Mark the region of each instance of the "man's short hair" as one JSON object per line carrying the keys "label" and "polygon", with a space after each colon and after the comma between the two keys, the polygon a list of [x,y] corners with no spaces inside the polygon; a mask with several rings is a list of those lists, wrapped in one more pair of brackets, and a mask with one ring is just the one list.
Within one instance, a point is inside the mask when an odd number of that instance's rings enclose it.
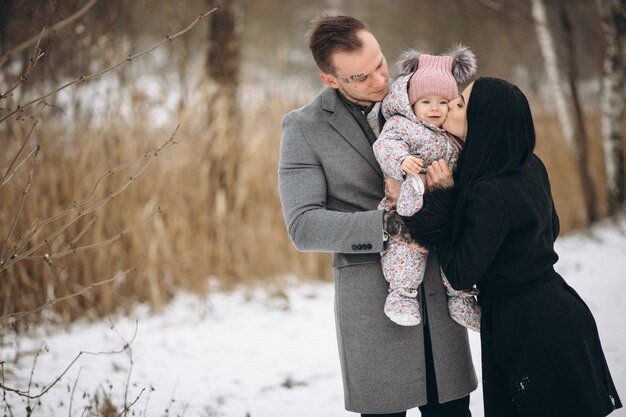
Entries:
{"label": "man's short hair", "polygon": [[362,22],[355,18],[347,16],[322,16],[311,21],[309,29],[306,36],[310,50],[316,63],[322,72],[335,75],[335,69],[332,62],[332,55],[337,52],[353,52],[361,49],[363,43],[357,35],[359,31],[368,30],[367,26]]}

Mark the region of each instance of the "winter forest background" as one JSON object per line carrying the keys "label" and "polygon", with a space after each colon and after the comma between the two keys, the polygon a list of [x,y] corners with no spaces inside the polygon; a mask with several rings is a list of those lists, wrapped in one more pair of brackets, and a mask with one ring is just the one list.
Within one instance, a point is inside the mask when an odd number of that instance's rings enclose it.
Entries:
{"label": "winter forest background", "polygon": [[[547,165],[564,235],[587,232],[596,223],[610,221],[623,233],[624,185],[624,109],[626,70],[626,0],[295,0],[224,0],[216,11],[217,0],[0,0],[0,189],[0,381],[5,415],[30,415],[47,396],[46,386],[68,384],[55,378],[83,348],[66,346],[72,355],[35,390],[35,365],[42,350],[24,348],[24,341],[59,337],[78,321],[86,321],[96,328],[104,321],[136,315],[139,307],[147,316],[168,311],[184,292],[205,299],[261,290],[279,304],[290,297],[288,288],[327,284],[331,280],[330,255],[296,253],[287,238],[277,195],[277,165],[281,117],[285,112],[307,103],[323,86],[303,39],[310,19],[324,13],[353,15],[365,21],[379,40],[394,76],[393,61],[407,47],[438,54],[461,42],[477,54],[480,75],[502,77],[520,86],[531,102],[538,137],[537,152]],[[106,390],[86,401],[90,415],[163,415],[139,410],[128,391],[131,371],[121,398]],[[119,355],[129,354],[133,343],[123,343]],[[606,268],[623,281],[625,271]],[[71,388],[63,403],[71,409]],[[290,389],[299,381],[284,379]],[[334,348],[332,336],[323,347]],[[80,416],[86,408],[75,408],[73,413]],[[104,377],[94,386],[107,386]],[[27,363],[34,372],[22,372]]]}

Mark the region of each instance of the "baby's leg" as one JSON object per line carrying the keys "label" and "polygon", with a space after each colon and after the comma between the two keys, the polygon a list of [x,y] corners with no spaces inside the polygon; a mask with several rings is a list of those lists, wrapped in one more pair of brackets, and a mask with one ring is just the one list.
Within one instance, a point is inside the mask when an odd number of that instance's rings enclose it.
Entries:
{"label": "baby's leg", "polygon": [[415,246],[400,242],[390,241],[387,251],[382,254],[382,261],[383,273],[389,284],[389,293],[387,297],[384,310],[386,315],[395,323],[406,326],[416,325],[422,322],[421,317],[417,288],[421,283],[423,279],[426,263],[427,254],[420,253]]}
{"label": "baby's leg", "polygon": [[410,173],[402,183],[399,192],[396,205],[397,213],[403,216],[411,216],[422,208],[423,204],[423,199],[425,188],[423,181],[418,174],[411,175]]}
{"label": "baby's leg", "polygon": [[478,304],[475,296],[478,292],[475,288],[467,291],[461,291],[453,289],[450,285],[442,270],[441,271],[441,275],[448,297],[448,301],[449,313],[452,319],[465,327],[478,332],[480,331],[480,307]]}

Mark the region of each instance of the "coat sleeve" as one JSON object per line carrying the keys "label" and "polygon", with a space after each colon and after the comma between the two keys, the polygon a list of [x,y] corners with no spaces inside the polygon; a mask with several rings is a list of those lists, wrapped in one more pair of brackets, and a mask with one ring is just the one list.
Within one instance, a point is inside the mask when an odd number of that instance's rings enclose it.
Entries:
{"label": "coat sleeve", "polygon": [[398,181],[402,181],[404,177],[401,165],[402,161],[410,154],[410,149],[409,145],[402,137],[395,127],[398,123],[392,118],[386,122],[378,138],[374,144],[373,149],[375,156],[381,167],[381,169],[386,176]]}
{"label": "coat sleeve", "polygon": [[355,212],[344,212],[334,211],[327,208],[327,179],[322,165],[299,128],[297,121],[291,113],[283,118],[278,176],[280,197],[285,221],[290,239],[298,250],[307,252],[364,253],[377,253],[383,251],[383,210],[374,210]]}
{"label": "coat sleeve", "polygon": [[461,228],[455,240],[442,241],[435,248],[444,272],[452,287],[457,290],[464,290],[472,288],[482,277],[495,258],[509,230],[510,224],[509,214],[503,197],[499,189],[486,182],[474,185],[467,205],[461,217]]}

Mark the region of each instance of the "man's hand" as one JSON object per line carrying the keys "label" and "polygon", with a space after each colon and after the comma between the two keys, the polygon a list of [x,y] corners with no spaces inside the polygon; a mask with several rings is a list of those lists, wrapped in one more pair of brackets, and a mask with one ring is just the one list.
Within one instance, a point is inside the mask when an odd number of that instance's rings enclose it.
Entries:
{"label": "man's hand", "polygon": [[390,239],[395,241],[404,243],[408,243],[412,242],[412,240],[408,228],[403,220],[400,215],[393,211],[385,211],[383,215],[383,229],[385,233],[387,233]]}
{"label": "man's hand", "polygon": [[412,155],[408,155],[410,156],[405,157],[401,164],[401,167],[404,172],[408,174],[418,174],[422,171],[423,163],[421,159],[416,157]]}
{"label": "man's hand", "polygon": [[427,170],[426,179],[427,189],[432,190],[436,188],[449,188],[453,187],[454,183],[451,171],[447,164],[444,160],[440,159],[440,160],[435,161],[429,166]]}
{"label": "man's hand", "polygon": [[428,253],[428,249],[425,248],[414,242],[410,235],[408,228],[402,217],[395,212],[385,211],[383,215],[383,225],[385,233],[388,235],[390,240],[400,243],[404,243],[413,247],[421,253]]}

